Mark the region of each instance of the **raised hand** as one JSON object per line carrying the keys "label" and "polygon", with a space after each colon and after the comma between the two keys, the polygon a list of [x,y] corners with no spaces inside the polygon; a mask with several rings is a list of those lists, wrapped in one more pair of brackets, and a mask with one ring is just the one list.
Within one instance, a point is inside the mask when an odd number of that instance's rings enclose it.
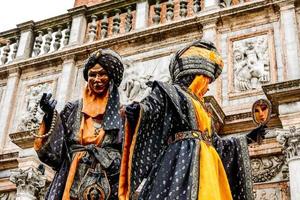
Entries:
{"label": "raised hand", "polygon": [[249,133],[247,134],[247,138],[248,144],[249,144],[253,142],[258,142],[260,144],[262,139],[264,139],[266,134],[266,130],[264,130],[268,127],[265,125],[260,125]]}
{"label": "raised hand", "polygon": [[58,102],[54,99],[50,97],[52,97],[52,94],[50,93],[46,94],[48,93],[43,93],[43,94],[40,101],[40,107],[42,110],[46,115],[47,116],[52,116],[53,113],[56,105],[57,103]]}
{"label": "raised hand", "polygon": [[133,102],[133,103],[127,106],[126,105],[125,112],[125,113],[131,128],[134,129],[136,125],[136,122],[138,118],[140,109],[140,104],[137,102]]}

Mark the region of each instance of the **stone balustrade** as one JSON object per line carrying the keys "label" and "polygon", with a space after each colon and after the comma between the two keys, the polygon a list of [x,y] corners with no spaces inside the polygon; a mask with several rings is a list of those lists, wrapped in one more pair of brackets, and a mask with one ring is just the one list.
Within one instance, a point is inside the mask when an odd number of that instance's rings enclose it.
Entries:
{"label": "stone balustrade", "polygon": [[[70,42],[70,46],[74,46],[115,37],[139,30],[157,26],[191,18],[193,18],[203,11],[208,10],[225,8],[247,2],[247,0],[167,0],[162,0],[124,1],[110,1],[89,7],[83,6],[72,8],[66,14],[36,22],[31,21],[20,24],[14,29],[0,33],[0,65],[10,64],[15,60],[24,60],[32,57],[36,57],[55,52],[64,49]],[[79,24],[82,29],[82,23],[86,24],[84,30],[80,30],[75,26]],[[84,19],[77,18],[80,14]]]}
{"label": "stone balustrade", "polygon": [[0,43],[0,65],[6,64],[12,62],[16,57],[16,55],[19,43],[19,37],[17,34],[16,36],[7,38]]}
{"label": "stone balustrade", "polygon": [[35,38],[31,56],[34,57],[49,53],[56,51],[57,51],[68,45],[70,36],[70,24],[68,21],[67,23],[56,25],[52,27],[49,27],[35,31],[34,34]]}

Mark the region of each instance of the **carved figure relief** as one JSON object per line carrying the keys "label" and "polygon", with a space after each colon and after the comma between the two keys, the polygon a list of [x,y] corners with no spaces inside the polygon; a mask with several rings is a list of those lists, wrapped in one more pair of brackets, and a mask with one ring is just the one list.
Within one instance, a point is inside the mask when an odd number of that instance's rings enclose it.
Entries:
{"label": "carved figure relief", "polygon": [[[134,101],[141,101],[151,90],[151,86],[153,81],[157,80],[159,81],[166,82],[170,81],[168,65],[160,64],[165,61],[149,61],[146,63],[136,63],[138,64],[128,63],[126,64],[125,69],[123,81],[120,87],[121,102],[124,104],[128,104]],[[164,65],[166,67],[160,67]],[[160,65],[158,68],[158,64]],[[144,66],[147,65],[147,67]]]}
{"label": "carved figure relief", "polygon": [[263,158],[259,158],[251,159],[252,177],[253,182],[256,183],[270,181],[280,173],[283,165],[284,165],[284,157],[282,156],[271,156],[269,157]]}
{"label": "carved figure relief", "polygon": [[[34,108],[38,100],[40,100],[42,94],[44,93],[48,93],[52,91],[52,85],[50,82],[46,82],[41,84],[29,86],[26,90],[25,103],[25,107],[21,116],[23,116],[21,119],[20,123],[18,125],[17,130],[20,131],[26,131],[29,120],[31,121]],[[38,121],[34,122],[33,123],[33,128],[37,127],[39,126],[39,122],[41,119],[44,113],[43,114],[42,110],[38,109],[36,117],[37,117]]]}
{"label": "carved figure relief", "polygon": [[270,63],[268,41],[268,35],[262,35],[254,37],[245,39],[233,42],[233,63],[234,83],[234,87],[235,91],[246,91],[250,90],[257,89],[263,84],[270,82]]}
{"label": "carved figure relief", "polygon": [[275,188],[271,188],[269,189],[264,189],[255,191],[254,194],[255,200],[280,200],[281,195],[279,189]]}

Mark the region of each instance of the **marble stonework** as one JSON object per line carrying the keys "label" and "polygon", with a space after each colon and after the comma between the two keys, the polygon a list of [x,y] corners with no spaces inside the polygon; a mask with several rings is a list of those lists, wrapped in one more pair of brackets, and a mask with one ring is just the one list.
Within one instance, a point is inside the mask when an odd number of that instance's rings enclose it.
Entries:
{"label": "marble stonework", "polygon": [[[188,0],[180,6],[180,1],[172,1],[173,6],[167,7],[167,2],[142,0],[132,1],[92,1],[93,7],[79,3],[77,7],[71,8],[64,14],[37,22],[30,21],[18,24],[17,28],[0,33],[0,199],[9,199],[18,197],[25,192],[9,181],[9,177],[17,177],[22,182],[29,181],[19,174],[32,174],[41,189],[51,181],[54,172],[46,166],[46,181],[37,170],[40,162],[32,148],[33,138],[26,129],[26,124],[30,117],[33,106],[42,93],[51,91],[58,102],[57,107],[60,111],[65,103],[80,98],[85,84],[82,74],[84,61],[92,52],[100,48],[112,48],[121,54],[125,64],[125,76],[120,88],[122,104],[128,104],[133,101],[139,101],[151,91],[151,82],[155,80],[170,82],[168,67],[170,58],[177,49],[196,39],[203,38],[213,41],[222,55],[224,62],[223,72],[219,79],[212,84],[205,100],[216,121],[217,128],[221,136],[227,137],[245,134],[255,128],[251,116],[251,106],[258,98],[267,98],[272,102],[273,112],[267,130],[267,134],[261,145],[253,144],[249,146],[252,163],[253,178],[256,200],[270,199],[275,200],[298,199],[300,180],[296,175],[300,158],[292,154],[299,145],[295,132],[290,131],[291,127],[295,127],[297,131],[300,126],[300,96],[299,81],[300,77],[299,50],[300,6],[293,0],[212,1],[208,0],[196,1]],[[25,191],[27,199],[40,199],[37,191]],[[13,170],[15,175],[11,176]]]}

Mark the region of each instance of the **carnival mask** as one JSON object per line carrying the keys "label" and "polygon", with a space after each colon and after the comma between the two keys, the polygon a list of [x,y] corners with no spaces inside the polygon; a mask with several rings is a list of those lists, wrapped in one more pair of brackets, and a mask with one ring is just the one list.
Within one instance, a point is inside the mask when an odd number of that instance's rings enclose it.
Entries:
{"label": "carnival mask", "polygon": [[96,94],[101,96],[105,94],[108,88],[109,82],[110,79],[109,79],[107,71],[99,64],[96,64],[95,66],[88,70],[88,84],[90,89]]}
{"label": "carnival mask", "polygon": [[271,115],[271,104],[268,100],[264,99],[259,99],[253,104],[252,109],[252,114],[253,120],[256,125],[264,125],[268,123],[270,119]]}

